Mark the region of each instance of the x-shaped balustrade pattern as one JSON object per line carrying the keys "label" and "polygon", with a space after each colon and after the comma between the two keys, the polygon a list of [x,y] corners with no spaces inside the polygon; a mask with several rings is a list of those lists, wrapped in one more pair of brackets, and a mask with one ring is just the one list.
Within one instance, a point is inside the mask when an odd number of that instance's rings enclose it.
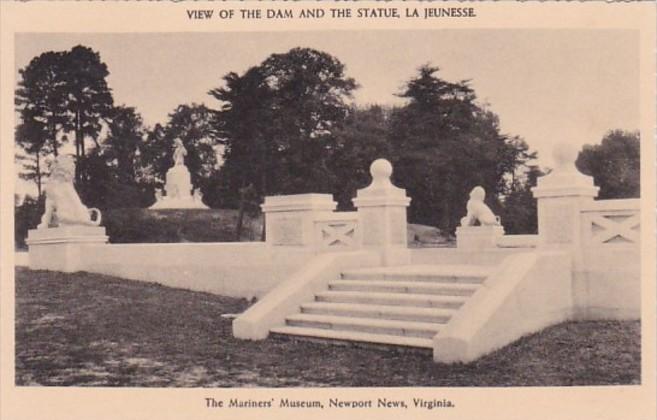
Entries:
{"label": "x-shaped balustrade pattern", "polygon": [[585,242],[593,245],[622,244],[638,244],[640,240],[640,223],[639,200],[629,199],[627,200],[605,200],[595,201],[591,207],[584,209],[582,213]]}
{"label": "x-shaped balustrade pattern", "polygon": [[357,212],[338,212],[329,216],[314,221],[315,227],[315,241],[317,249],[321,251],[334,250],[349,250],[356,249],[360,244],[360,240],[358,228],[357,216]]}

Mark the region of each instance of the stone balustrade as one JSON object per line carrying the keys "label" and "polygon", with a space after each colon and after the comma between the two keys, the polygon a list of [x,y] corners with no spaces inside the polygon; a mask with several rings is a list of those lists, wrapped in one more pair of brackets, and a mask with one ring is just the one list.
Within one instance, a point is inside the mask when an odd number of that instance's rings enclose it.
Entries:
{"label": "stone balustrade", "polygon": [[353,201],[357,212],[335,212],[336,203],[330,194],[308,194],[268,196],[261,207],[265,216],[267,245],[274,247],[297,246],[308,247],[316,253],[354,250],[365,248],[380,253],[385,265],[410,263],[410,256],[407,244],[407,219],[406,210],[410,202],[404,190],[391,184],[392,166],[386,159],[378,159],[371,164],[370,171],[373,180],[370,185],[358,191]]}
{"label": "stone balustrade", "polygon": [[349,251],[359,249],[362,244],[362,240],[358,223],[358,212],[336,212],[328,215],[322,215],[317,217],[314,221],[314,230],[315,234],[314,241],[314,248],[319,252]]}
{"label": "stone balustrade", "polygon": [[639,246],[640,242],[640,199],[617,199],[615,200],[600,200],[591,202],[581,208],[581,234],[584,247],[597,246]]}

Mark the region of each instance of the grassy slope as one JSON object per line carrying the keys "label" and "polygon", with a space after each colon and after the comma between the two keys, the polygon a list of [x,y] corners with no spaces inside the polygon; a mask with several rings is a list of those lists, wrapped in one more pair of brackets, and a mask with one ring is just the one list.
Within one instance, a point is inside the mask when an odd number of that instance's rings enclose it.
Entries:
{"label": "grassy slope", "polygon": [[640,322],[583,322],[562,324],[528,337],[468,365],[435,365],[428,354],[379,349],[348,347],[280,339],[254,342],[236,340],[231,334],[231,320],[220,315],[242,311],[249,306],[247,301],[85,273],[66,274],[18,269],[16,280],[16,380],[19,385],[171,386],[230,387],[267,386],[482,386],[627,384],[638,383],[640,375]]}

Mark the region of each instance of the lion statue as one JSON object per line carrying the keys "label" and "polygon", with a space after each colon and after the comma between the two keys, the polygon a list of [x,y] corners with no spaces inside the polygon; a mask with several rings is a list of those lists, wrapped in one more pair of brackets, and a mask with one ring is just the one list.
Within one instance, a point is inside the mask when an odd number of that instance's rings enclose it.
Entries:
{"label": "lion statue", "polygon": [[89,209],[83,205],[73,185],[75,166],[73,159],[69,156],[59,156],[53,163],[49,180],[45,187],[45,210],[38,228],[47,228],[53,226],[77,225],[98,226],[101,221],[101,213],[98,209],[94,208]]}
{"label": "lion statue", "polygon": [[461,219],[461,226],[476,226],[477,224],[484,226],[500,226],[500,218],[494,214],[484,202],[485,195],[485,191],[482,186],[477,186],[471,190],[469,199],[466,206],[467,212],[466,216]]}

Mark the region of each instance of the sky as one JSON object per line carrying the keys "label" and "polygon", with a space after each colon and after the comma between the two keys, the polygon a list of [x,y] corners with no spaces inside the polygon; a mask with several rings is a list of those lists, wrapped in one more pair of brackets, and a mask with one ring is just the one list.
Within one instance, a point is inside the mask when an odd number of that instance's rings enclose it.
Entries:
{"label": "sky", "polygon": [[359,85],[352,100],[357,104],[404,104],[396,95],[422,64],[430,63],[441,68],[438,76],[449,81],[469,80],[479,99],[498,115],[502,133],[521,136],[538,153],[540,165],[550,166],[553,144],[567,140],[578,145],[598,143],[609,129],[637,130],[639,126],[639,44],[637,32],[626,30],[495,30],[468,30],[287,32],[74,34],[16,34],[16,73],[34,57],[46,51],[66,50],[78,44],[86,45],[98,52],[110,71],[108,81],[116,103],[136,107],[148,126],[167,122],[167,115],[180,104],[203,103],[213,108],[219,103],[207,94],[210,89],[224,85],[222,77],[229,72],[242,73],[251,66],[257,65],[273,53],[283,53],[294,47],[310,47],[330,53],[345,64],[346,75],[354,78]]}

